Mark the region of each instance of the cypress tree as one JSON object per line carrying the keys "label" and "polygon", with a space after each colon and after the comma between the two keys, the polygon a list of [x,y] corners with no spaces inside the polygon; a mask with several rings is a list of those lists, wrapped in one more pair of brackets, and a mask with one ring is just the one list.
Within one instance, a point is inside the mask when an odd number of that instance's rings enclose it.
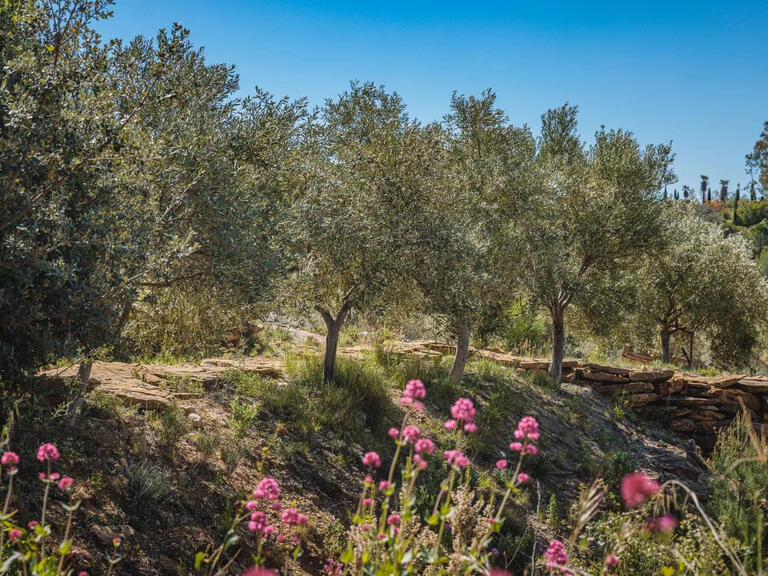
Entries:
{"label": "cypress tree", "polygon": [[706,200],[706,194],[708,186],[708,176],[704,175],[701,175],[701,181],[700,185],[701,197],[702,204],[704,204]]}
{"label": "cypress tree", "polygon": [[729,181],[727,180],[722,180],[720,181],[721,185],[720,196],[721,203],[725,204],[728,198],[728,188],[727,188]]}
{"label": "cypress tree", "polygon": [[733,220],[733,225],[738,225],[738,209],[740,198],[740,183],[738,183],[735,195],[734,205]]}

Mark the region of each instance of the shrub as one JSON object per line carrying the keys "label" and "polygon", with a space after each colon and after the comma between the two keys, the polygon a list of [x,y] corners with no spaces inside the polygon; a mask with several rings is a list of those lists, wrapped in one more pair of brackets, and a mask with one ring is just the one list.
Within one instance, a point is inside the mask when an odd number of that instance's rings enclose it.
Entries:
{"label": "shrub", "polygon": [[236,397],[231,400],[230,406],[231,414],[227,421],[232,430],[235,441],[238,442],[244,438],[247,434],[249,429],[256,423],[258,415],[258,406],[241,400]]}
{"label": "shrub", "polygon": [[182,437],[188,432],[189,428],[188,422],[185,411],[175,404],[161,411],[156,415],[158,426],[158,435],[161,442],[167,447],[174,448]]}
{"label": "shrub", "polygon": [[756,570],[762,556],[768,548],[764,527],[766,519],[765,501],[768,496],[768,445],[764,439],[757,436],[752,427],[751,417],[745,412],[738,416],[730,427],[719,433],[710,463],[712,495],[709,507],[714,516],[721,522],[728,534],[742,543],[742,555],[744,563],[751,570]]}

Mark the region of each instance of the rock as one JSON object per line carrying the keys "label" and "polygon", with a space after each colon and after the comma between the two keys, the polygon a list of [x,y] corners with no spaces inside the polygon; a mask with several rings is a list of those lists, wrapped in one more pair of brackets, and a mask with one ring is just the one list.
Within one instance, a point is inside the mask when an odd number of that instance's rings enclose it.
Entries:
{"label": "rock", "polygon": [[173,398],[172,394],[154,385],[135,379],[129,379],[119,382],[115,382],[102,385],[98,387],[99,392],[110,394],[122,400],[125,404],[136,406],[142,409],[156,410],[170,407],[173,402]]}
{"label": "rock", "polygon": [[710,386],[721,389],[727,388],[732,386],[736,384],[746,376],[742,374],[740,375],[728,375],[717,377],[708,378],[706,381]]}
{"label": "rock", "polygon": [[664,382],[654,382],[653,385],[655,390],[658,394],[666,396],[667,395],[680,393],[684,388],[684,382],[675,379]]}
{"label": "rock", "polygon": [[650,393],[640,393],[636,394],[632,394],[630,397],[630,404],[633,406],[642,406],[653,402],[659,398],[658,394]]}
{"label": "rock", "polygon": [[714,407],[706,407],[702,409],[697,411],[692,415],[692,419],[695,420],[705,421],[710,420],[721,420],[726,419],[727,416],[721,412],[717,411]]}
{"label": "rock", "polygon": [[665,400],[670,404],[678,406],[717,406],[720,402],[719,398],[691,397],[676,395],[671,395]]}
{"label": "rock", "polygon": [[610,374],[621,375],[627,375],[631,372],[629,369],[596,364],[592,363],[585,364],[585,367],[594,372],[601,372]]}
{"label": "rock", "polygon": [[604,394],[619,394],[627,392],[633,394],[654,392],[654,385],[648,382],[632,382],[634,383],[618,384],[603,384],[595,386],[595,390]]}
{"label": "rock", "polygon": [[630,381],[637,382],[664,382],[670,379],[674,374],[674,370],[647,370],[631,372],[629,376]]}
{"label": "rock", "polygon": [[121,534],[103,525],[94,524],[90,527],[91,532],[103,547],[111,545],[114,539],[121,537]]}
{"label": "rock", "polygon": [[758,397],[740,389],[733,388],[729,389],[717,390],[714,394],[718,401],[724,404],[734,404],[739,406],[743,405],[752,410],[756,411],[760,411],[760,401]]}
{"label": "rock", "polygon": [[597,382],[618,383],[629,383],[629,378],[625,376],[604,372],[584,372],[581,377],[587,380]]}
{"label": "rock", "polygon": [[662,406],[648,405],[646,406],[638,407],[638,414],[646,418],[653,420],[665,422],[686,417],[691,413],[691,410],[686,408],[680,408],[673,406]]}
{"label": "rock", "polygon": [[202,418],[199,414],[192,412],[188,416],[192,428],[202,428],[203,424]]}
{"label": "rock", "polygon": [[760,395],[764,395],[768,394],[768,377],[751,377],[741,379],[737,384],[736,382],[735,387],[753,394]]}
{"label": "rock", "polygon": [[680,432],[692,432],[696,429],[696,424],[693,420],[688,418],[683,419],[675,420],[670,423],[670,427],[673,431]]}

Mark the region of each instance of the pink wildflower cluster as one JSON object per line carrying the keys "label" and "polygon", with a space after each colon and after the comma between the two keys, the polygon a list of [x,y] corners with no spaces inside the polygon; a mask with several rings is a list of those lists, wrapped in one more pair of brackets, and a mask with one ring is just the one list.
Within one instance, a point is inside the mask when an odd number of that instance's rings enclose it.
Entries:
{"label": "pink wildflower cluster", "polygon": [[241,576],[278,576],[278,572],[274,570],[269,569],[259,566],[253,566],[245,571]]}
{"label": "pink wildflower cluster", "polygon": [[463,454],[460,450],[445,450],[443,453],[444,458],[449,464],[458,468],[464,468],[469,465],[469,458]]}
{"label": "pink wildflower cluster", "polygon": [[60,455],[58,450],[56,446],[50,443],[45,443],[38,448],[37,456],[37,460],[41,462],[50,461],[54,461],[58,459]]}
{"label": "pink wildflower cluster", "polygon": [[535,418],[531,416],[525,416],[519,422],[514,434],[516,441],[509,444],[509,450],[526,454],[537,455],[538,449],[533,442],[538,441],[539,437],[538,424]]}
{"label": "pink wildflower cluster", "polygon": [[253,494],[254,498],[259,499],[277,500],[280,495],[280,489],[278,484],[272,477],[264,477],[260,482]]}
{"label": "pink wildflower cluster", "polygon": [[474,419],[476,414],[476,410],[471,400],[466,398],[459,398],[451,408],[452,419],[447,420],[444,425],[446,430],[462,429],[468,433],[474,433],[477,429]]}
{"label": "pink wildflower cluster", "polygon": [[381,460],[379,455],[375,452],[368,452],[363,456],[362,463],[370,468],[379,468],[381,465]]}
{"label": "pink wildflower cluster", "polygon": [[[622,479],[621,488],[621,494],[625,504],[629,508],[637,508],[661,491],[659,483],[642,472],[638,471],[627,475]],[[669,532],[675,530],[678,525],[678,521],[674,516],[666,515],[649,519],[646,524],[646,529],[652,532]]]}
{"label": "pink wildflower cluster", "polygon": [[561,573],[565,576],[572,576],[570,573],[565,571],[564,568],[568,561],[568,555],[563,542],[556,540],[552,540],[550,543],[548,548],[545,553],[546,561],[545,566],[547,570],[554,572]]}
{"label": "pink wildflower cluster", "polygon": [[403,428],[402,436],[404,440],[408,443],[413,444],[419,439],[420,433],[419,428],[413,425],[408,425]]}
{"label": "pink wildflower cluster", "polygon": [[625,476],[622,480],[621,487],[621,494],[626,506],[630,508],[635,508],[643,504],[651,497],[657,494],[660,489],[659,483],[652,479],[642,472],[638,471]]}
{"label": "pink wildflower cluster", "polygon": [[411,407],[418,411],[422,411],[424,407],[423,403],[419,401],[427,396],[424,384],[419,380],[410,380],[406,385],[406,386],[401,399],[401,404]]}
{"label": "pink wildflower cluster", "polygon": [[298,512],[297,508],[288,508],[282,513],[281,518],[282,522],[289,525],[301,525],[307,522],[308,517]]}
{"label": "pink wildflower cluster", "polygon": [[248,527],[250,531],[268,536],[275,532],[275,528],[269,522],[269,520],[265,512],[258,510],[252,513],[248,523]]}
{"label": "pink wildflower cluster", "polygon": [[0,458],[0,465],[7,467],[7,473],[11,475],[16,473],[19,461],[19,457],[16,453],[11,451],[6,451]]}
{"label": "pink wildflower cluster", "polygon": [[673,531],[678,525],[678,521],[675,517],[668,515],[649,519],[646,524],[646,528],[651,532],[656,532],[663,533]]}
{"label": "pink wildflower cluster", "polygon": [[326,562],[323,568],[323,574],[330,576],[339,576],[343,575],[344,565],[341,561],[336,561],[333,557],[326,558]]}
{"label": "pink wildflower cluster", "polygon": [[[525,416],[520,420],[514,433],[516,440],[508,445],[511,451],[520,453],[520,460],[516,471],[516,475],[513,481],[520,484],[530,481],[529,475],[523,472],[519,472],[520,466],[520,462],[525,455],[536,455],[538,451],[537,447],[532,443],[539,439],[539,435],[538,424],[535,418],[531,416]],[[506,459],[501,459],[496,462],[496,468],[502,471],[508,469],[509,463]]]}

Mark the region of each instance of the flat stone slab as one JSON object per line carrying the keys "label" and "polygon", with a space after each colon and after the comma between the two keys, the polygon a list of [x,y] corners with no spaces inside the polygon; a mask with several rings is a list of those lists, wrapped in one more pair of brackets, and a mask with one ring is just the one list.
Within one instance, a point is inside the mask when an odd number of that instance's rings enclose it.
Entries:
{"label": "flat stone slab", "polygon": [[737,382],[734,387],[757,395],[768,395],[768,377],[745,377]]}
{"label": "flat stone slab", "polygon": [[672,378],[675,373],[673,370],[666,369],[662,370],[648,370],[634,371],[629,374],[630,381],[637,382],[664,382]]}

